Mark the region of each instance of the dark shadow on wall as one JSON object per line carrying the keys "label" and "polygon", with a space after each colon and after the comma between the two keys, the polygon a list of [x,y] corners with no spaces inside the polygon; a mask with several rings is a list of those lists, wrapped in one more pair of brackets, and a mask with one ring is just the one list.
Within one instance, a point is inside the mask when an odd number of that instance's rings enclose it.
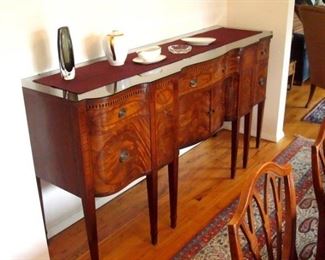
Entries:
{"label": "dark shadow on wall", "polygon": [[41,72],[47,70],[51,67],[52,63],[53,55],[51,55],[49,46],[50,46],[48,34],[43,30],[39,30],[32,33],[31,42],[30,44],[33,57],[32,58],[33,66],[36,71]]}

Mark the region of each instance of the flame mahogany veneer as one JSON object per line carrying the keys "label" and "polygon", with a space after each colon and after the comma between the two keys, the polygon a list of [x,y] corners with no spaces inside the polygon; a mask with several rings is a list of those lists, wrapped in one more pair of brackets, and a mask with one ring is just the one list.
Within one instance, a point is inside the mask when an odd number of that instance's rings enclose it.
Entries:
{"label": "flame mahogany veneer", "polygon": [[[92,259],[98,259],[98,244],[96,225],[95,196],[104,196],[115,193],[137,178],[146,175],[149,207],[152,244],[157,243],[157,172],[161,167],[168,165],[169,173],[171,226],[176,228],[178,164],[179,149],[209,138],[217,132],[225,120],[232,122],[232,149],[231,178],[235,177],[240,117],[245,116],[244,151],[243,163],[245,168],[248,158],[248,143],[250,135],[251,115],[252,107],[258,103],[257,148],[259,144],[265,96],[269,43],[270,36],[242,48],[233,49],[216,58],[189,66],[174,74],[151,82],[134,86],[107,97],[73,101],[43,93],[24,87],[23,90],[37,181],[40,190],[40,179],[43,179],[81,198],[84,212],[89,246]],[[39,191],[41,202],[43,195]]]}

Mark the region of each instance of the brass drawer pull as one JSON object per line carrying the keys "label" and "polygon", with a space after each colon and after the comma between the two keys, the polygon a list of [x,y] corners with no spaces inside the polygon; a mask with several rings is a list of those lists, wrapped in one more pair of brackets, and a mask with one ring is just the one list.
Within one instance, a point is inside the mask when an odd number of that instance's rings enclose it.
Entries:
{"label": "brass drawer pull", "polygon": [[122,150],[120,153],[119,159],[120,163],[123,163],[128,160],[129,156],[129,154],[127,150]]}
{"label": "brass drawer pull", "polygon": [[124,107],[120,109],[118,113],[118,117],[120,118],[124,118],[125,117],[127,112],[126,107],[125,109]]}
{"label": "brass drawer pull", "polygon": [[265,77],[261,77],[258,82],[260,86],[263,86],[261,87],[265,86],[266,82],[266,78]]}
{"label": "brass drawer pull", "polygon": [[192,79],[191,81],[190,79],[190,87],[194,88],[197,87],[197,80],[196,79]]}

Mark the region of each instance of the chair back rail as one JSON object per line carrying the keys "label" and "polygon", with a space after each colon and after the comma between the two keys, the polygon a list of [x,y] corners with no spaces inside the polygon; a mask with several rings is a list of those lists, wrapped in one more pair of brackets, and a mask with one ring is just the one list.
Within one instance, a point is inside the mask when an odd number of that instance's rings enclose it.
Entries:
{"label": "chair back rail", "polygon": [[238,207],[232,219],[229,223],[228,228],[232,259],[243,259],[248,256],[258,260],[267,255],[269,259],[296,259],[295,241],[296,225],[296,198],[291,165],[286,165],[282,167],[272,162],[270,162],[263,165],[252,177],[251,181],[244,188],[241,194]]}

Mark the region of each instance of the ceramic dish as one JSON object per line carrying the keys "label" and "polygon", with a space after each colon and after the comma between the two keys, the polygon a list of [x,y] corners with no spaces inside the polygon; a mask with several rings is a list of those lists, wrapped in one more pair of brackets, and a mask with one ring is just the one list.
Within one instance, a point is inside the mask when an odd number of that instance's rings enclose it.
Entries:
{"label": "ceramic dish", "polygon": [[172,45],[168,46],[168,49],[171,53],[176,54],[184,54],[189,53],[192,49],[193,48],[189,45],[183,44],[175,44],[177,45]]}
{"label": "ceramic dish", "polygon": [[189,44],[194,45],[202,46],[211,44],[213,42],[217,39],[216,38],[208,37],[188,37],[190,38],[186,38],[180,39],[183,41]]}
{"label": "ceramic dish", "polygon": [[159,56],[154,59],[153,59],[149,61],[143,59],[139,57],[135,57],[133,60],[133,62],[141,64],[150,64],[162,61],[162,60],[166,59],[166,56],[164,55],[159,55]]}
{"label": "ceramic dish", "polygon": [[153,60],[157,59],[161,54],[161,47],[157,45],[158,46],[151,46],[137,51],[138,57],[146,61],[151,62]]}

